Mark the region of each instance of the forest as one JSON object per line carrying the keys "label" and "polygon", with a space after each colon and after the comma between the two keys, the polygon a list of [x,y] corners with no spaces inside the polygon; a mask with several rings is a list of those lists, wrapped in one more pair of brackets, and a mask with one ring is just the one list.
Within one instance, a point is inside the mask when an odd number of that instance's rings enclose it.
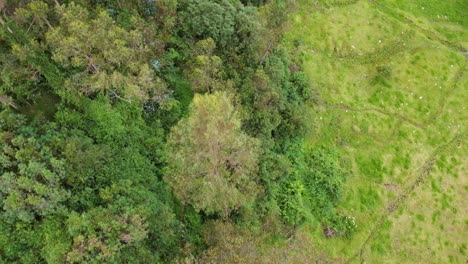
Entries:
{"label": "forest", "polygon": [[468,3],[462,0],[436,1],[280,0],[0,0],[0,263],[421,263],[465,263],[468,259],[465,237],[468,232],[466,208],[468,157],[465,104],[468,99],[466,69],[468,42]]}

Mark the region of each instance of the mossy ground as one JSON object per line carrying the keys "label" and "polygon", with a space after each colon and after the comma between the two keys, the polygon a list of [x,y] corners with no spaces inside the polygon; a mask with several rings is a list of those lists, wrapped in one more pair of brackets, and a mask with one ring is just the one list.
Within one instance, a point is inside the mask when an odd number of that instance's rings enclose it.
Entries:
{"label": "mossy ground", "polygon": [[308,144],[329,144],[339,146],[346,161],[352,164],[351,175],[347,182],[346,192],[339,210],[345,214],[356,217],[360,230],[350,239],[338,238],[326,239],[319,226],[309,229],[317,246],[333,257],[336,261],[378,263],[466,263],[468,259],[466,236],[468,232],[467,195],[468,148],[466,142],[468,119],[468,82],[465,53],[468,49],[468,20],[463,15],[468,13],[468,4],[464,1],[403,1],[397,0],[373,1],[308,1],[302,0],[290,17],[285,42],[293,57],[310,77],[317,92],[312,120],[317,124]]}

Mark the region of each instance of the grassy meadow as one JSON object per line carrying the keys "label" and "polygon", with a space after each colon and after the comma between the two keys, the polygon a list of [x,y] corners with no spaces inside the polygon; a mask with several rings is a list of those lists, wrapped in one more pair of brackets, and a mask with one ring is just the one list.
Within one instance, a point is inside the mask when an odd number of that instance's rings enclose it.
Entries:
{"label": "grassy meadow", "polygon": [[300,2],[290,17],[284,43],[294,60],[308,75],[314,85],[314,107],[312,121],[316,124],[307,144],[338,146],[350,171],[340,209],[343,214],[356,217],[358,230],[352,238],[325,238],[319,225],[305,227],[318,248],[327,252],[336,262],[349,263],[466,263],[468,259],[468,216],[467,211],[468,184],[467,180],[468,162],[467,130],[468,120],[468,80],[466,64],[468,45],[468,19],[463,15],[468,13],[468,3],[462,0],[434,1],[410,1],[396,0],[374,1],[307,1]]}

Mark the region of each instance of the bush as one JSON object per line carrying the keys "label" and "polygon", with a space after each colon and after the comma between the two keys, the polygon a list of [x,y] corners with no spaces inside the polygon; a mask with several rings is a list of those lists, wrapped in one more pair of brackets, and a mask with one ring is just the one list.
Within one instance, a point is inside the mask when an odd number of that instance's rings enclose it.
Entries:
{"label": "bush", "polygon": [[297,225],[309,220],[313,217],[324,223],[328,224],[341,233],[346,234],[351,234],[354,229],[352,221],[343,218],[338,215],[335,209],[342,196],[343,185],[346,179],[346,173],[341,166],[339,156],[336,150],[319,147],[311,149],[296,149],[301,146],[299,141],[287,148],[288,157],[292,160],[291,163],[290,173],[282,178],[274,191],[274,196],[280,210],[280,213],[285,223]]}
{"label": "bush", "polygon": [[358,228],[358,227],[355,221],[355,218],[351,216],[345,216],[337,214],[336,215],[332,217],[329,221],[330,225],[336,233],[335,234],[335,235],[344,237],[348,238],[352,237],[352,236]]}

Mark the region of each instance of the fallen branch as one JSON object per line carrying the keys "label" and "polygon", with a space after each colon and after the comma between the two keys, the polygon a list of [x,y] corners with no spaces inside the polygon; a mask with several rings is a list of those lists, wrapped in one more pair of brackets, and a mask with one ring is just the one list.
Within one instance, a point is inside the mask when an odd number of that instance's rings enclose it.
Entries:
{"label": "fallen branch", "polygon": [[7,97],[5,96],[1,96],[0,94],[0,103],[2,103],[6,105],[8,105],[14,108],[15,109],[17,109],[17,107],[14,102]]}

